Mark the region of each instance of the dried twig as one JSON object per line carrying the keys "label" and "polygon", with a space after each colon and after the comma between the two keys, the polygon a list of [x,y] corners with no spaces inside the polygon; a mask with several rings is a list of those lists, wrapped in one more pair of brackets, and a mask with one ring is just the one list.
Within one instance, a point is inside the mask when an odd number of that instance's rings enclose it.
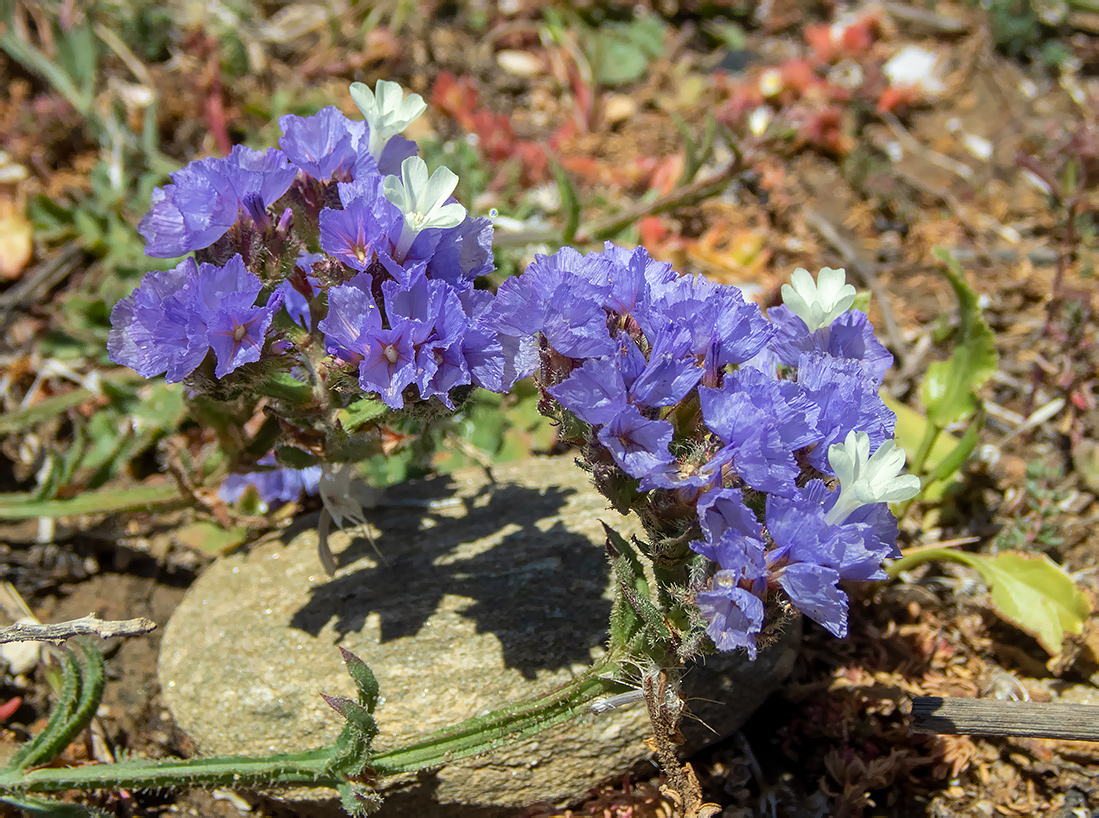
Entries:
{"label": "dried twig", "polygon": [[1044,703],[960,698],[918,697],[913,699],[912,711],[913,725],[916,729],[940,734],[959,735],[1030,737],[1085,741],[1099,741],[1099,706],[1070,703]]}
{"label": "dried twig", "polygon": [[691,764],[679,762],[676,747],[684,741],[679,726],[683,710],[677,677],[669,676],[667,670],[661,668],[645,673],[642,680],[643,695],[647,705],[654,736],[648,743],[656,755],[661,769],[668,782],[660,790],[675,802],[679,813],[686,818],[712,818],[720,813],[720,807],[713,804],[703,803],[701,786]]}
{"label": "dried twig", "polygon": [[71,637],[79,635],[96,635],[104,638],[134,636],[146,634],[156,629],[156,624],[145,617],[118,621],[102,621],[93,613],[78,619],[54,624],[20,623],[0,629],[0,644],[12,642],[41,641],[59,644]]}
{"label": "dried twig", "polygon": [[881,5],[886,11],[909,31],[913,29],[922,30],[926,33],[948,36],[965,34],[971,31],[971,25],[967,21],[926,9],[898,2],[886,2]]}

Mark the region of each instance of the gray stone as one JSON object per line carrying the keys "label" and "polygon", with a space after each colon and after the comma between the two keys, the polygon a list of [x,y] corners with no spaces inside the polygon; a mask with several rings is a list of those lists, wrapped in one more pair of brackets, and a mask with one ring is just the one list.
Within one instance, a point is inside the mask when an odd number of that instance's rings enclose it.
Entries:
{"label": "gray stone", "polygon": [[[355,695],[335,645],[341,645],[365,660],[377,676],[383,697],[375,713],[381,730],[374,747],[382,750],[566,683],[603,652],[612,589],[600,519],[627,536],[638,528],[609,508],[570,458],[540,458],[495,468],[495,485],[479,470],[463,470],[448,477],[405,484],[389,491],[390,506],[370,512],[375,542],[338,532],[329,539],[341,569],[326,577],[317,557],[316,517],[306,518],[280,537],[215,562],[195,583],[165,630],[159,669],[164,699],[180,727],[190,734],[203,754],[295,752],[328,745],[340,730],[341,720],[317,694]],[[495,815],[537,801],[565,802],[580,799],[593,785],[629,771],[653,771],[644,739],[650,734],[645,706],[638,703],[559,725],[521,742],[429,772],[385,782],[390,793],[383,815]],[[688,672],[683,686],[696,720],[684,721],[688,753],[736,730],[790,671],[801,631],[797,621],[754,663],[738,653],[713,657]]]}

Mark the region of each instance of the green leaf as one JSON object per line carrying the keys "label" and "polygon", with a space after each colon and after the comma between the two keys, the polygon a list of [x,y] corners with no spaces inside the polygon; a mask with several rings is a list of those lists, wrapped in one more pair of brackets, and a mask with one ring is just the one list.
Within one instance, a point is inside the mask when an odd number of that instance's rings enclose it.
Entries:
{"label": "green leaf", "polygon": [[347,813],[354,818],[373,814],[381,807],[382,797],[365,785],[357,782],[350,781],[340,785],[338,789],[342,806]]}
{"label": "green leaf", "polygon": [[1075,584],[1067,573],[1043,554],[1026,554],[1015,552],[1003,552],[983,561],[986,567],[977,566],[989,586],[994,609],[1004,618],[1034,636],[1051,655],[1060,654],[1065,635],[1082,633],[1084,622],[1091,613],[1091,606],[1086,596]]}
{"label": "green leaf", "polygon": [[71,515],[104,513],[114,511],[147,510],[151,508],[181,504],[182,498],[179,489],[174,483],[164,483],[157,485],[135,487],[90,493],[72,499],[43,501],[36,500],[33,496],[21,493],[0,494],[0,519],[26,519],[38,517],[58,517]]}
{"label": "green leaf", "polygon": [[313,389],[307,384],[303,383],[285,372],[278,372],[255,384],[255,389],[257,393],[297,406],[308,406],[314,401]]}
{"label": "green leaf", "polygon": [[366,424],[384,415],[388,411],[388,407],[381,399],[371,398],[363,398],[345,408],[338,411],[336,415],[337,420],[348,433],[354,433]]}
{"label": "green leaf", "polygon": [[56,757],[87,727],[101,702],[104,685],[104,664],[102,654],[86,639],[76,640],[84,658],[81,664],[71,649],[65,649],[62,655],[62,685],[58,701],[44,729],[20,748],[12,757],[8,765],[12,769],[20,770],[45,764]]}
{"label": "green leaf", "polygon": [[1065,636],[1081,633],[1085,622],[1092,610],[1088,597],[1078,588],[1068,574],[1045,555],[1004,552],[990,557],[949,549],[930,549],[907,555],[889,565],[888,572],[892,577],[921,563],[936,560],[950,560],[968,565],[980,573],[989,590],[992,607],[999,616],[1035,638],[1047,652],[1054,656],[1060,654]]}
{"label": "green leaf", "polygon": [[321,694],[326,703],[346,719],[348,725],[354,733],[356,737],[368,746],[376,736],[378,731],[376,723],[372,715],[362,706],[356,702],[346,698],[329,696]]}
{"label": "green leaf", "polygon": [[651,594],[642,562],[633,546],[612,528],[603,523],[604,530],[606,534],[606,548],[614,570],[619,592],[615,594],[610,623],[610,642],[612,648],[624,648],[630,644],[642,625],[642,619],[629,601],[626,591],[632,592],[635,597],[650,600]]}
{"label": "green leaf", "polygon": [[[979,441],[979,432],[983,424],[976,422],[969,424],[963,437],[951,451],[939,461],[929,474],[927,486],[945,482],[959,473],[976,448]],[[924,495],[925,499],[934,499],[929,497],[925,488]],[[943,436],[939,440],[948,439]]]}
{"label": "green leaf", "polygon": [[367,664],[354,654],[341,647],[340,651],[348,671],[357,687],[359,703],[370,715],[374,712],[379,696],[379,685],[373,673]]}
{"label": "green leaf", "polygon": [[651,62],[664,55],[665,25],[657,15],[646,14],[627,24],[608,24],[593,32],[587,38],[598,82],[607,86],[614,86],[638,80],[644,75]]}
{"label": "green leaf", "polygon": [[[970,441],[975,445],[979,424],[974,423],[967,429],[965,442],[956,435],[943,431],[938,434],[924,463],[923,489],[920,496],[924,501],[934,503],[942,499],[948,489],[958,481],[952,479],[972,452]],[[896,416],[895,436],[897,443],[906,453],[907,462],[911,465],[929,429],[929,421],[924,415],[897,400],[883,391],[880,396],[884,403]]]}
{"label": "green leaf", "polygon": [[321,462],[320,458],[294,446],[281,446],[276,450],[275,455],[276,462],[281,466],[287,467],[300,470],[316,466]]}
{"label": "green leaf", "polygon": [[959,326],[956,334],[953,354],[949,360],[931,364],[922,385],[921,396],[929,420],[940,428],[968,418],[976,411],[978,404],[976,390],[994,374],[998,364],[993,335],[981,317],[976,295],[966,282],[961,266],[943,248],[935,248],[934,255],[944,266],[942,273],[951,284],[959,303]]}
{"label": "green leaf", "polygon": [[45,818],[110,818],[110,814],[91,806],[64,802],[46,798],[39,798],[23,795],[5,794],[0,797],[0,804],[7,804],[21,810],[24,816],[41,816]]}
{"label": "green leaf", "polygon": [[182,545],[213,556],[219,556],[232,550],[248,540],[250,533],[248,529],[238,526],[227,528],[215,523],[200,520],[177,528],[172,532],[173,540]]}
{"label": "green leaf", "polygon": [[91,390],[80,388],[67,393],[49,398],[29,407],[0,416],[0,435],[24,430],[38,423],[53,417],[70,408],[78,405],[96,395]]}
{"label": "green leaf", "polygon": [[561,207],[567,215],[566,224],[562,232],[562,243],[566,245],[572,244],[579,226],[581,214],[581,208],[579,198],[570,178],[564,168],[552,160],[551,165],[561,197]]}
{"label": "green leaf", "polygon": [[62,679],[57,701],[44,728],[36,735],[21,746],[11,757],[7,766],[12,769],[20,770],[46,763],[53,757],[49,750],[64,731],[68,720],[76,709],[80,699],[81,669],[73,653],[67,650],[62,653]]}

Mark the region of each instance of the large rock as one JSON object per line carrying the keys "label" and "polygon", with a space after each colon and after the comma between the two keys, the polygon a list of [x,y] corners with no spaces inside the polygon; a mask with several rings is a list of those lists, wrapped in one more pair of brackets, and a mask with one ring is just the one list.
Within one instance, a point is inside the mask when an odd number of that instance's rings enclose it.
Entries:
{"label": "large rock", "polygon": [[[540,458],[496,468],[494,485],[480,470],[465,470],[445,478],[406,484],[389,491],[391,506],[371,511],[375,540],[336,533],[329,541],[341,567],[334,578],[326,576],[317,558],[316,517],[301,521],[295,532],[216,562],[198,579],[166,628],[159,662],[163,696],[181,728],[191,735],[203,754],[296,752],[331,743],[342,722],[317,694],[354,695],[336,644],[367,660],[381,684],[376,749],[388,748],[565,683],[601,653],[606,637],[611,585],[600,519],[629,536],[637,527],[610,509],[570,458]],[[485,755],[391,782],[383,815],[495,815],[539,800],[574,801],[601,781],[647,765],[649,725],[644,705],[637,704],[578,719]],[[687,720],[688,752],[735,731],[790,671],[801,631],[795,622],[782,640],[753,663],[741,655],[721,655],[688,672],[683,686],[697,720]]]}

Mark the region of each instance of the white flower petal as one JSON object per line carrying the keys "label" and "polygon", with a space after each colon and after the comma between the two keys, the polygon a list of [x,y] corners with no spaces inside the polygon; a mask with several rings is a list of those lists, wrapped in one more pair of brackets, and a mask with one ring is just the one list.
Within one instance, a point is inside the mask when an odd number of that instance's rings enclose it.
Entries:
{"label": "white flower petal", "polygon": [[432,215],[431,221],[429,226],[442,229],[446,229],[460,225],[465,220],[467,211],[464,206],[456,202],[452,202],[436,209]]}
{"label": "white flower petal", "polygon": [[458,176],[447,167],[438,167],[424,187],[420,210],[430,217],[432,213],[444,205],[458,184]]}
{"label": "white flower petal", "polygon": [[413,203],[409,200],[406,188],[403,182],[397,176],[389,175],[383,181],[383,195],[403,213],[407,213],[413,210]]}
{"label": "white flower petal", "polygon": [[401,175],[407,198],[415,211],[423,212],[423,192],[428,187],[429,177],[425,160],[418,156],[412,156],[403,160],[401,168]]}
{"label": "white flower petal", "polygon": [[838,317],[849,310],[853,304],[856,296],[855,287],[845,283],[845,273],[844,269],[822,268],[815,283],[807,270],[799,268],[791,275],[791,285],[783,285],[781,292],[786,306],[805,322],[811,333],[829,325]]}
{"label": "white flower petal", "polygon": [[848,432],[844,443],[830,445],[828,455],[829,463],[840,481],[840,495],[825,519],[831,524],[840,524],[855,510],[863,505],[898,502],[916,496],[921,488],[920,479],[914,475],[901,475],[905,462],[905,452],[892,440],[885,441],[871,457],[869,451],[869,437],[865,432]]}
{"label": "white flower petal", "polygon": [[402,131],[426,110],[426,104],[418,94],[409,94],[406,98],[400,84],[383,80],[379,80],[373,93],[366,84],[355,82],[350,87],[350,92],[353,99],[362,112],[370,131],[369,150],[376,160],[380,157],[387,142],[395,135]]}

